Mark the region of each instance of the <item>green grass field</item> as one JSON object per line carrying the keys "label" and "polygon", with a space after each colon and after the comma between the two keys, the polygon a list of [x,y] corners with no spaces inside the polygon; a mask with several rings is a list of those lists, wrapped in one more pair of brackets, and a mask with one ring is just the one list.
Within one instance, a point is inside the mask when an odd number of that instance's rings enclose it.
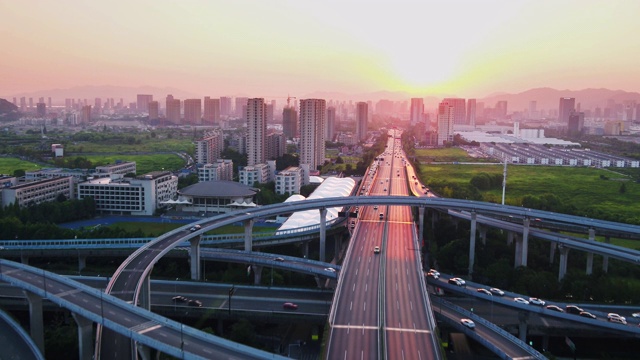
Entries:
{"label": "green grass field", "polygon": [[[108,155],[91,155],[83,156],[97,166],[115,163],[116,160],[131,161],[135,161],[138,175],[147,173],[153,171],[167,170],[171,171],[180,169],[185,165],[184,160],[180,157],[174,154],[155,154],[133,155],[122,155],[110,154]],[[72,159],[76,157],[66,157]]]}
{"label": "green grass field", "polygon": [[119,142],[104,141],[95,143],[93,142],[83,141],[67,145],[65,149],[66,153],[119,153],[142,152],[167,152],[169,151],[184,152],[192,151],[194,147],[193,140],[188,139],[146,138],[138,144],[130,144]]}
{"label": "green grass field", "polygon": [[415,154],[420,163],[437,162],[492,162],[495,160],[483,159],[479,159],[469,156],[465,150],[458,148],[438,148],[434,149],[415,149]]}
{"label": "green grass field", "polygon": [[43,168],[40,165],[27,161],[20,160],[19,158],[9,157],[0,157],[0,174],[9,175],[13,175],[14,171],[18,170],[32,171]]}

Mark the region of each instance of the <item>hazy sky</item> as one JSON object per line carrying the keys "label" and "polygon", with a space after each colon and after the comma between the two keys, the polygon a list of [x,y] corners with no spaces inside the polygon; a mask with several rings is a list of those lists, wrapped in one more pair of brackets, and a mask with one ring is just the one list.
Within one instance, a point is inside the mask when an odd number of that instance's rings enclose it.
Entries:
{"label": "hazy sky", "polygon": [[518,92],[537,87],[577,90],[592,87],[637,91],[640,83],[640,0],[505,0],[387,1],[365,0],[255,0],[133,0],[88,1],[84,0],[0,0],[0,97],[20,92],[88,85],[105,85],[173,87],[197,94],[214,96],[243,94],[268,97],[304,94],[316,91],[333,91],[354,94],[381,90],[406,91],[424,96],[445,93],[465,97],[481,97],[494,92]]}

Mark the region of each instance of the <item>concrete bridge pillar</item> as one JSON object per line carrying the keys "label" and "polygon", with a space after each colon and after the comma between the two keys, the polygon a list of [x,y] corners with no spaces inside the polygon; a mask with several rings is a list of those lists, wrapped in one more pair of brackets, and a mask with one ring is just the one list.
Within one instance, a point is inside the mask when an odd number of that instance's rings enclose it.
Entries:
{"label": "concrete bridge pillar", "polygon": [[523,244],[522,240],[519,236],[518,234],[514,233],[513,236],[515,243],[515,256],[514,267],[518,267],[522,265],[522,250]]}
{"label": "concrete bridge pillar", "polygon": [[[607,256],[603,256],[603,260],[602,265],[603,272],[607,273],[608,271],[608,263],[609,257]],[[605,239],[605,243],[610,243],[610,236],[606,235],[604,241]]]}
{"label": "concrete bridge pillar", "polygon": [[200,236],[199,236],[189,239],[190,245],[190,264],[191,280],[200,280],[201,276],[200,251],[199,242],[200,244]]}
{"label": "concrete bridge pillar", "polygon": [[522,237],[521,254],[522,252],[521,259],[521,263],[520,265],[525,267],[527,266],[528,250],[528,239],[530,223],[530,219],[526,217],[523,221],[523,232]]}
{"label": "concrete bridge pillar", "polygon": [[150,276],[151,270],[145,277],[142,282],[142,285],[139,296],[140,296],[139,300],[139,305],[143,308],[147,310],[151,310],[151,297],[150,280]]}
{"label": "concrete bridge pillar", "polygon": [[424,246],[424,218],[425,208],[421,205],[418,210],[419,210],[419,220],[418,227],[419,234],[418,232],[419,238],[419,242],[420,246]]}
{"label": "concrete bridge pillar", "polygon": [[324,262],[326,257],[326,219],[327,209],[325,208],[319,208],[320,214],[320,256],[319,261],[320,261]]}
{"label": "concrete bridge pillar", "polygon": [[567,269],[568,255],[570,249],[564,246],[560,246],[559,248],[560,252],[560,262],[558,280],[560,281],[563,279],[566,274]]}
{"label": "concrete bridge pillar", "polygon": [[154,349],[142,344],[138,343],[136,343],[137,349],[138,355],[139,353],[139,358],[143,360],[148,360],[159,359],[160,352]]}
{"label": "concrete bridge pillar", "polygon": [[81,272],[86,266],[86,256],[83,255],[78,257],[78,273],[82,273]]}
{"label": "concrete bridge pillar", "polygon": [[[45,354],[44,340],[43,319],[42,297],[30,292],[23,290],[29,304],[30,322],[30,334],[35,344],[38,348],[42,354]],[[46,287],[46,281],[45,284]]]}
{"label": "concrete bridge pillar", "polygon": [[509,246],[513,244],[515,233],[511,231],[507,231],[507,245],[509,245]]}
{"label": "concrete bridge pillar", "polygon": [[485,226],[478,226],[478,230],[480,235],[481,241],[483,245],[486,245],[487,235],[488,228]]}
{"label": "concrete bridge pillar", "polygon": [[253,221],[254,220],[250,219],[244,221],[244,232],[245,236],[244,241],[244,250],[247,251],[252,251],[252,233]]}
{"label": "concrete bridge pillar", "polygon": [[558,245],[556,242],[550,242],[550,256],[549,260],[550,264],[552,264],[554,263],[555,253],[556,250]]}
{"label": "concrete bridge pillar", "polygon": [[258,265],[252,265],[252,269],[254,272],[254,285],[260,285],[261,283],[261,279],[263,267]]}
{"label": "concrete bridge pillar", "polygon": [[[590,252],[588,254],[587,252],[586,269],[586,274],[590,276],[593,272],[593,260],[594,254]],[[589,240],[591,241],[595,241],[595,229],[591,228],[589,230]]]}
{"label": "concrete bridge pillar", "polygon": [[476,222],[477,215],[475,211],[471,213],[471,223],[470,236],[469,259],[469,263],[468,274],[470,278],[472,276],[475,258],[476,233],[477,221]]}
{"label": "concrete bridge pillar", "polygon": [[77,325],[78,331],[79,357],[79,359],[84,360],[91,360],[93,357],[93,347],[94,343],[93,336],[93,322],[75,313],[71,313]]}
{"label": "concrete bridge pillar", "polygon": [[302,246],[303,246],[303,254],[304,258],[309,258],[309,242],[307,241],[308,242],[304,242]]}

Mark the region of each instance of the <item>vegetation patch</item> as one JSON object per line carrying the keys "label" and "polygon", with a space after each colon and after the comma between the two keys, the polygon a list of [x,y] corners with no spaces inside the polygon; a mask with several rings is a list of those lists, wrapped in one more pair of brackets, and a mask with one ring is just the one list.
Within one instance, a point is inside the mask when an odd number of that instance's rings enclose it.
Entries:
{"label": "vegetation patch", "polygon": [[18,158],[12,157],[0,157],[0,174],[9,175],[13,175],[16,170],[32,171],[37,170],[42,168],[41,166],[35,163],[29,161],[25,161]]}

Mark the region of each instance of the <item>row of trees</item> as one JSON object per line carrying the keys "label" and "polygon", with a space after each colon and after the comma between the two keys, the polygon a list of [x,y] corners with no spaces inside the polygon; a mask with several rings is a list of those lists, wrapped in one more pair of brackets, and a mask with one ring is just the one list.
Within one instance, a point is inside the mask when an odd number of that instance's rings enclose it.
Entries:
{"label": "row of trees", "polygon": [[59,195],[57,201],[47,202],[26,207],[21,207],[16,203],[0,210],[0,219],[5,218],[16,218],[24,223],[60,223],[93,218],[96,213],[96,206],[93,198],[85,198],[81,200],[74,199],[68,200],[63,195]]}

